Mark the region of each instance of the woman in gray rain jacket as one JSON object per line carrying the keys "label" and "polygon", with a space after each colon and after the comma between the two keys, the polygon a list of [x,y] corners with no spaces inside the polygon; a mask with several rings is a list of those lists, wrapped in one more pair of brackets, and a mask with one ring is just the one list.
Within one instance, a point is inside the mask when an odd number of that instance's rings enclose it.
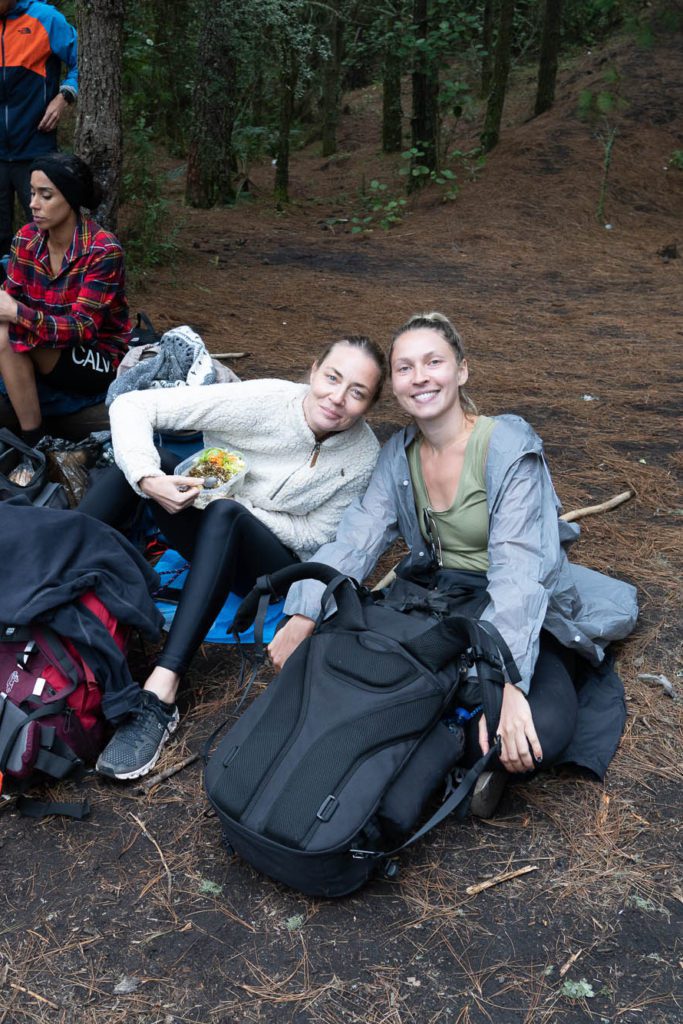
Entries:
{"label": "woman in gray rain jacket", "polygon": [[[481,619],[494,623],[508,644],[522,678],[518,685],[506,684],[500,723],[501,763],[507,772],[527,772],[543,764],[573,761],[602,777],[621,737],[625,716],[622,683],[604,660],[606,644],[629,634],[638,614],[634,587],[568,561],[565,548],[579,535],[579,527],[558,519],[559,506],[538,435],[518,416],[480,417],[463,388],[468,373],[461,340],[449,321],[438,313],[415,316],[395,334],[390,353],[392,387],[400,405],[413,416],[414,424],[396,433],[384,448],[364,497],[353,502],[343,517],[335,541],[325,545],[312,557],[362,581],[391,543],[402,537],[410,551],[398,569],[400,575],[423,580],[443,568],[478,575],[485,590]],[[291,588],[285,609],[292,618],[271,643],[271,654],[277,667],[312,629],[320,608],[321,585],[309,580]],[[481,782],[472,805],[492,810],[506,775],[499,771]],[[489,748],[483,721],[476,736],[482,751]]]}

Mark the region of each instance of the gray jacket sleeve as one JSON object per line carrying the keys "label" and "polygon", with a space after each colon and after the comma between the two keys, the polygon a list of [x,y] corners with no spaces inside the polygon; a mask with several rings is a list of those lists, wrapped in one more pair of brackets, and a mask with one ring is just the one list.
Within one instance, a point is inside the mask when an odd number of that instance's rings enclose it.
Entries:
{"label": "gray jacket sleeve", "polygon": [[488,590],[490,602],[480,617],[495,625],[507,643],[521,675],[520,689],[527,693],[538,655],[540,632],[560,565],[560,552],[554,491],[542,456],[528,453],[512,465],[490,511],[488,553],[489,557]]}
{"label": "gray jacket sleeve", "polygon": [[[334,542],[323,545],[309,560],[327,564],[356,579],[361,581],[371,572],[382,553],[398,536],[396,499],[388,448],[384,446],[364,496],[353,501],[346,510],[342,518]],[[320,612],[320,601],[325,588],[319,582],[311,580],[293,584],[288,594],[284,610],[287,615],[301,614],[315,620]]]}

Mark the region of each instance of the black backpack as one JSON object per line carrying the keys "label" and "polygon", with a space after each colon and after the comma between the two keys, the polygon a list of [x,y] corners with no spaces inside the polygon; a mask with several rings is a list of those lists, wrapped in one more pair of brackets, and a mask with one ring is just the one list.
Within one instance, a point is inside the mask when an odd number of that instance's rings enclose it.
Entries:
{"label": "black backpack", "polygon": [[[500,712],[504,665],[513,683],[520,679],[506,645],[493,626],[463,616],[431,614],[423,608],[406,614],[327,566],[305,562],[260,579],[240,607],[231,629],[236,633],[263,619],[270,597],[281,598],[294,581],[313,577],[327,583],[321,616],[311,637],[300,645],[265,692],[256,699],[223,738],[204,768],[207,794],[219,818],[228,847],[269,876],[309,895],[335,897],[354,891],[379,870],[393,876],[396,856],[455,810],[465,813],[476,778],[496,753],[496,745],[470,769],[421,828],[414,830],[430,801],[463,754],[463,729],[448,717],[473,688],[466,671],[476,665],[475,691],[468,704],[482,703],[492,743]],[[334,594],[337,612],[324,619]]]}
{"label": "black backpack", "polygon": [[[68,501],[63,487],[58,483],[49,481],[46,457],[44,453],[28,445],[7,428],[0,428],[0,500],[6,500],[20,496],[25,497],[32,505],[63,509],[68,508]],[[12,478],[18,474],[17,480]]]}

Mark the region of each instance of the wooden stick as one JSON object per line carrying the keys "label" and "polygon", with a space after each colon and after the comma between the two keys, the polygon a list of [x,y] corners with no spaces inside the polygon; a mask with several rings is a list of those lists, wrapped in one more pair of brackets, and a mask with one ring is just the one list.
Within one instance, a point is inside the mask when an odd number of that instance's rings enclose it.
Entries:
{"label": "wooden stick", "polygon": [[569,522],[577,520],[586,516],[595,514],[610,510],[620,505],[636,495],[634,489],[629,489],[599,504],[580,508],[566,513],[559,517],[563,520]]}
{"label": "wooden stick", "polygon": [[209,353],[211,357],[218,360],[227,359],[241,359],[250,356],[251,353],[247,352],[222,352],[218,353],[213,352]]}
{"label": "wooden stick", "polygon": [[158,784],[170,778],[199,759],[200,754],[196,753],[187,757],[179,763],[148,779],[137,788],[138,794],[143,795],[147,793]]}
{"label": "wooden stick", "polygon": [[499,884],[538,870],[537,866],[528,865],[524,867],[510,872],[506,872],[496,876],[481,883],[467,887],[465,891],[468,895],[475,895]]}
{"label": "wooden stick", "polygon": [[9,982],[11,988],[29,995],[39,1001],[46,1004],[56,1010],[60,1010],[59,1006],[35,992],[25,987],[13,982]]}
{"label": "wooden stick", "polygon": [[159,845],[152,835],[150,834],[142,820],[134,814],[130,815],[137,823],[145,836],[154,846],[158,853],[167,876],[167,891],[169,902],[171,901],[172,887],[172,875]]}
{"label": "wooden stick", "polygon": [[580,949],[578,951],[571,955],[561,968],[559,970],[559,976],[563,977],[567,972],[576,960],[580,957],[584,950]]}

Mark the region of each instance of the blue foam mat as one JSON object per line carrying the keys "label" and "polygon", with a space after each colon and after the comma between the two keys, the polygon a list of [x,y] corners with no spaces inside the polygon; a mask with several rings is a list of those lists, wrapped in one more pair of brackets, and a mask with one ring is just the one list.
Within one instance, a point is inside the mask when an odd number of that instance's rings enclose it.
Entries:
{"label": "blue foam mat", "polygon": [[[185,559],[176,551],[168,548],[155,567],[161,579],[162,587],[171,586],[175,589],[182,589],[187,575],[188,565]],[[205,637],[205,642],[221,644],[235,644],[235,637],[226,631],[232,621],[243,598],[231,593]],[[284,601],[269,605],[264,626],[264,642],[268,643],[274,636],[277,626],[284,616]],[[164,629],[168,630],[175,614],[176,604],[158,599],[155,603],[165,619]],[[240,634],[240,642],[249,644],[254,642],[253,627]]]}

